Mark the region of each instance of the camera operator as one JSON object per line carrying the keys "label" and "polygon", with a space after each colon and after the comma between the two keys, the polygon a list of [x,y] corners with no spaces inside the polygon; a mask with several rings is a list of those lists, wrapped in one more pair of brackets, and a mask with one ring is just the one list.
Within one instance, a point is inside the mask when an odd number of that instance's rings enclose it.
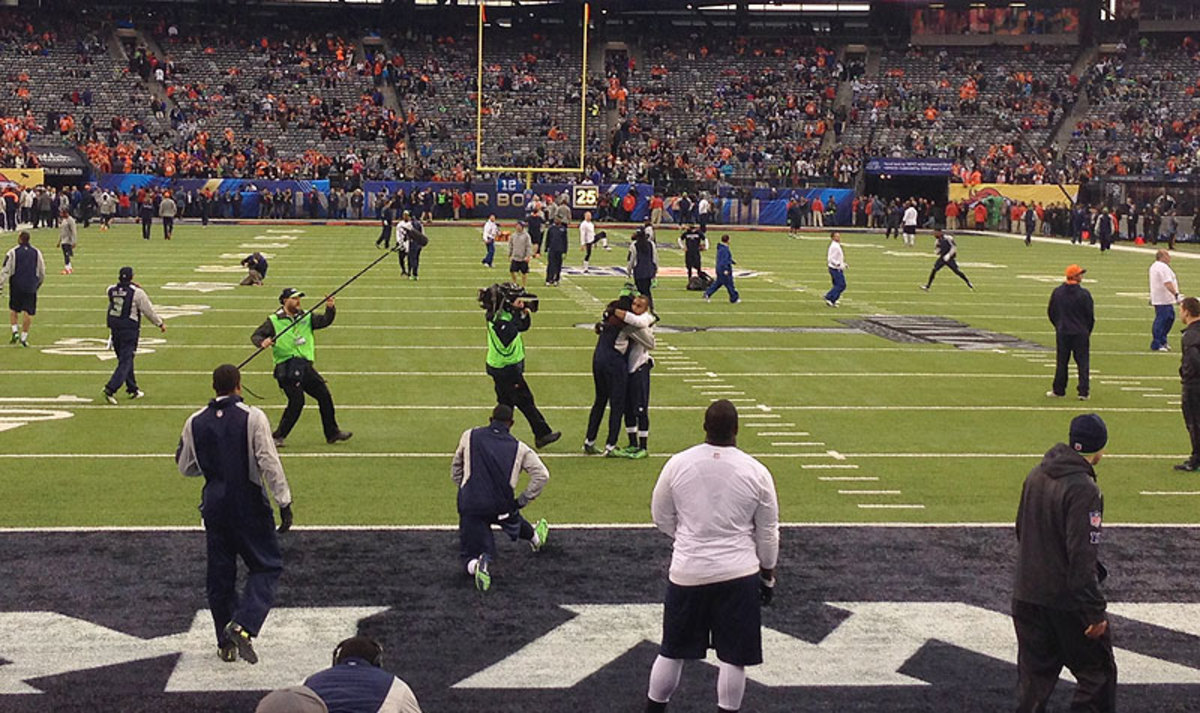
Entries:
{"label": "camera operator", "polygon": [[[493,380],[498,403],[518,408],[526,418],[535,436],[535,447],[540,449],[557,441],[561,436],[561,432],[553,431],[535,404],[534,397],[523,375],[525,352],[521,333],[529,329],[531,322],[530,313],[536,309],[536,298],[526,294],[516,285],[506,286],[495,285],[480,291],[479,302],[486,311],[488,346],[486,370]],[[525,303],[530,297],[530,305]]]}

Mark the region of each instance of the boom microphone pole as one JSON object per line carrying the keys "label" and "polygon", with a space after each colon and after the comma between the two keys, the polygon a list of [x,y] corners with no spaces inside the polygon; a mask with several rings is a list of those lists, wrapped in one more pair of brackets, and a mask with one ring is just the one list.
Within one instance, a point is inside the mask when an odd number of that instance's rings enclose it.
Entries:
{"label": "boom microphone pole", "polygon": [[[284,329],[274,336],[274,341],[295,327],[301,319],[314,311],[322,304],[346,288],[398,249],[399,243],[397,245],[389,249],[339,286],[310,308],[304,311]],[[253,353],[236,366],[240,370],[267,348],[259,346]],[[409,239],[427,240],[426,236],[417,231],[406,231],[406,235],[414,236]]]}

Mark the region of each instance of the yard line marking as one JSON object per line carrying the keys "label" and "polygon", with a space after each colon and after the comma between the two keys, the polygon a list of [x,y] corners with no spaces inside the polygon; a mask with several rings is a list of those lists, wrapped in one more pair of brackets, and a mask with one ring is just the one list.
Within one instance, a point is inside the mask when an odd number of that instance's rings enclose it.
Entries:
{"label": "yard line marking", "polygon": [[1200,491],[1141,491],[1139,495],[1148,496],[1200,496]]}
{"label": "yard line marking", "polygon": [[840,495],[897,495],[901,494],[901,490],[852,490],[846,489],[848,490],[839,490],[836,492]]}
{"label": "yard line marking", "polygon": [[774,442],[774,441],[769,444],[775,446],[795,447],[806,446],[818,446],[825,445],[825,443],[821,441],[782,442]]}
{"label": "yard line marking", "polygon": [[753,418],[758,419],[778,419],[782,417],[776,414],[758,413],[748,413],[746,414],[742,414],[742,419],[749,419]]}
{"label": "yard line marking", "polygon": [[845,460],[847,457],[835,450],[828,450],[827,454],[836,460]]}
{"label": "yard line marking", "polygon": [[37,403],[60,404],[85,404],[92,403],[94,399],[81,397],[73,395],[60,395],[56,397],[37,398],[39,397],[0,397],[0,402],[7,403]]}
{"label": "yard line marking", "polygon": [[748,398],[731,398],[727,400],[733,403],[752,403],[756,402],[756,399]]}
{"label": "yard line marking", "polygon": [[[783,377],[810,378],[936,378],[945,377],[971,379],[989,378],[1002,379],[1032,379],[1042,381],[1046,376],[1037,374],[961,373],[901,373],[897,372],[877,373],[853,372],[726,372],[724,377],[710,377],[722,380],[728,377],[776,378]],[[454,375],[487,376],[483,370],[442,372],[434,371],[385,371],[321,372],[326,373],[382,375],[404,375],[421,376]],[[0,371],[0,374],[9,375],[87,373],[79,370],[53,370],[32,369]],[[545,372],[527,372],[527,374],[541,377],[558,376],[592,376],[591,372]],[[680,367],[668,366],[667,368],[681,373],[672,375],[680,377],[700,377],[702,374],[685,372],[695,372],[701,367]],[[164,375],[193,375],[198,374],[211,375],[211,371],[179,371],[161,370],[156,372],[144,371]],[[772,406],[767,408],[786,410],[805,407],[793,406]],[[1145,378],[1177,381],[1179,377],[1146,377]],[[191,349],[193,345],[179,345]],[[322,349],[328,348],[323,344]]]}
{"label": "yard line marking", "polygon": [[720,397],[734,395],[740,396],[745,394],[741,391],[736,391],[722,390],[720,391],[701,391],[700,394],[704,396],[709,396]]}
{"label": "yard line marking", "polygon": [[807,436],[811,434],[809,432],[791,431],[772,431],[768,432],[764,431],[765,432],[760,432],[756,435],[763,436]]}
{"label": "yard line marking", "polygon": [[[855,528],[876,529],[985,529],[1012,530],[1012,523],[994,522],[780,522],[780,527],[794,529],[851,529]],[[57,534],[135,532],[142,533],[205,532],[202,525],[117,526],[101,526],[0,527],[0,534]],[[295,525],[292,529],[298,531],[400,532],[421,531],[454,532],[458,530],[458,524],[381,525]],[[557,523],[555,528],[568,530],[655,529],[655,524],[640,522],[624,523]],[[1200,529],[1199,523],[1165,523],[1107,522],[1104,527],[1128,529]]]}
{"label": "yard line marking", "polygon": [[878,481],[880,478],[873,476],[822,476],[817,478],[818,481],[831,482],[867,482]]}
{"label": "yard line marking", "polygon": [[799,467],[803,469],[858,469],[860,465],[852,464],[803,464]]}
{"label": "yard line marking", "polygon": [[861,509],[925,509],[925,505],[921,504],[866,504],[860,503],[856,506]]}
{"label": "yard line marking", "polygon": [[1160,392],[1164,390],[1160,387],[1146,387],[1122,386],[1119,391],[1128,392]]}
{"label": "yard line marking", "polygon": [[770,423],[747,423],[746,426],[750,428],[762,428],[787,427],[794,427],[795,423],[781,422],[772,422]]}

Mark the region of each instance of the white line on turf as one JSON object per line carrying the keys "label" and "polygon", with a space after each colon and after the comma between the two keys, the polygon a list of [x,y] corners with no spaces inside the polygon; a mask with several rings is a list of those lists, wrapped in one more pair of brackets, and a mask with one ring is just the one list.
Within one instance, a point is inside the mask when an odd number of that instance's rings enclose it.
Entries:
{"label": "white line on turf", "polygon": [[[772,441],[769,445],[776,446],[792,447],[807,446],[819,446],[826,444],[822,441],[811,441],[789,442],[776,442]],[[759,435],[765,435],[760,433]]]}
{"label": "white line on turf", "polygon": [[[860,528],[883,529],[991,529],[1012,530],[1012,522],[865,522],[780,522],[781,527],[793,529],[841,529]],[[0,527],[0,534],[29,534],[139,532],[146,533],[189,532],[199,533],[204,531],[203,526],[99,526]],[[455,525],[296,525],[291,530],[314,532],[403,532],[414,531],[453,532],[459,528]],[[633,530],[656,529],[651,523],[554,523],[555,530]],[[1130,529],[1200,529],[1200,523],[1166,523],[1106,522],[1104,527]]]}
{"label": "white line on turf", "polygon": [[[773,408],[784,411],[938,411],[975,413],[988,411],[1051,412],[1078,412],[1078,406],[997,406],[993,405],[961,406],[927,405],[888,406],[835,404],[830,405],[779,406]],[[338,410],[428,411],[451,410],[479,411],[479,405],[361,404],[347,404],[337,403]],[[89,409],[108,410],[197,410],[198,404],[182,404],[160,405],[139,403],[135,404],[127,403],[116,407],[105,405],[70,405],[73,410]],[[1176,414],[1178,410],[1167,408],[1136,408],[1114,407],[1104,409],[1105,413],[1165,413]],[[539,405],[540,410],[585,411],[591,408],[586,405]],[[794,427],[796,423],[788,422],[745,423],[748,428],[765,428]],[[702,407],[698,404],[682,405],[656,405],[655,410],[671,410],[692,411]],[[285,408],[285,404],[254,404],[265,410]],[[269,377],[267,372],[253,372],[254,376]],[[111,373],[110,372],[63,372],[68,373]],[[139,371],[140,375],[154,373]],[[203,375],[212,374],[206,371]]]}
{"label": "white line on turf", "polygon": [[823,476],[817,478],[818,481],[833,482],[874,482],[879,480],[879,477],[869,476]]}
{"label": "white line on turf", "polygon": [[854,464],[803,464],[799,467],[803,469],[857,469],[861,466]]}
{"label": "white line on turf", "polygon": [[895,509],[899,510],[904,509],[925,509],[925,505],[921,504],[866,504],[860,503],[856,506],[861,509]]}
{"label": "white line on turf", "polygon": [[[848,459],[974,459],[998,458],[1011,459],[1032,459],[1039,460],[1044,457],[1044,453],[927,453],[878,452],[874,453],[846,453],[838,455]],[[454,454],[449,452],[350,452],[346,451],[290,452],[285,448],[279,452],[283,458],[450,458]],[[0,459],[87,459],[91,458],[110,459],[139,459],[174,458],[174,453],[0,453]],[[1180,454],[1123,454],[1105,452],[1105,459],[1146,460],[1181,460],[1187,456]],[[773,458],[830,458],[830,452],[776,453],[759,452],[750,454],[756,457]],[[541,458],[586,458],[588,454],[578,453],[540,453]],[[651,457],[667,457],[668,454],[652,454]]]}
{"label": "white line on turf", "polygon": [[838,495],[897,495],[901,494],[901,490],[885,490],[855,489],[837,490]]}
{"label": "white line on turf", "polygon": [[1139,495],[1148,496],[1200,496],[1200,491],[1141,491]]}

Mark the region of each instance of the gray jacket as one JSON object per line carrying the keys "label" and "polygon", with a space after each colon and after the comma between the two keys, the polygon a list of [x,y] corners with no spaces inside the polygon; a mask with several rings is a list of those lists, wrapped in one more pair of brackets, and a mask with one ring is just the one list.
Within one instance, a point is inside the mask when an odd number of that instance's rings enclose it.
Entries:
{"label": "gray jacket", "polygon": [[532,257],[532,241],[529,233],[524,229],[511,233],[509,240],[509,252],[511,261],[526,261]]}

